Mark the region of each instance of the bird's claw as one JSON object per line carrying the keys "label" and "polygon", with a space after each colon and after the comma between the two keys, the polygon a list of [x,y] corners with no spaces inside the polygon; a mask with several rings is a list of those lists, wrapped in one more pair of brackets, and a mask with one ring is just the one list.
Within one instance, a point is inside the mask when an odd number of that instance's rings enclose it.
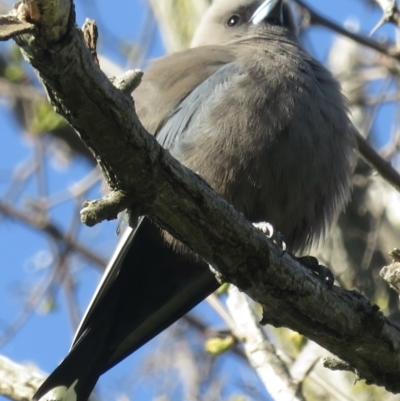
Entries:
{"label": "bird's claw", "polygon": [[328,288],[332,288],[334,281],[334,276],[330,269],[322,265],[320,265],[318,259],[312,256],[306,256],[302,257],[296,258],[302,265],[310,270],[317,276],[326,284]]}
{"label": "bird's claw", "polygon": [[282,249],[283,253],[285,252],[287,248],[284,236],[281,232],[275,230],[271,224],[267,222],[259,222],[257,223],[253,223],[253,226],[262,232],[269,238],[273,241],[273,243],[281,249]]}

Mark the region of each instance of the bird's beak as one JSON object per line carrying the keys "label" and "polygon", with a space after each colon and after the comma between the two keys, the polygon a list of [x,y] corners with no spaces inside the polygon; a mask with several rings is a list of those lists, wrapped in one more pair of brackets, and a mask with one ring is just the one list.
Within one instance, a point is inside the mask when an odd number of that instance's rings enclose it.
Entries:
{"label": "bird's beak", "polygon": [[259,24],[269,19],[275,19],[279,21],[283,24],[282,0],[265,0],[257,9],[254,13],[251,18],[251,23],[255,25]]}

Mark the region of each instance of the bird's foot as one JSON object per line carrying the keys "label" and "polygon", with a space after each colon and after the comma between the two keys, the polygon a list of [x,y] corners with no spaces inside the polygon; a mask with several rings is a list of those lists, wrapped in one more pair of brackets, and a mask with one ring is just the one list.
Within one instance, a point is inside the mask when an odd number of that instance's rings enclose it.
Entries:
{"label": "bird's foot", "polygon": [[330,269],[322,265],[320,265],[318,259],[312,256],[305,256],[303,257],[296,258],[302,265],[310,270],[317,276],[326,284],[328,288],[332,288],[334,281],[334,276]]}
{"label": "bird's foot", "polygon": [[283,253],[285,252],[287,248],[284,235],[280,232],[274,229],[273,227],[270,223],[264,222],[259,222],[257,223],[253,223],[253,226],[265,234],[268,238],[272,240],[275,245],[282,249]]}

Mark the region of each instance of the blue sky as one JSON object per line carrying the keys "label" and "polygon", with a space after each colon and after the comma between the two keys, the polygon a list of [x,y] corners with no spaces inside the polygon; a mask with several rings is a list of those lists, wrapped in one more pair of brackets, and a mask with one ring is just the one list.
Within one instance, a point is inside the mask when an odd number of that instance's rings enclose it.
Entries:
{"label": "blue sky", "polygon": [[[39,232],[0,216],[0,252],[1,256],[0,277],[0,344],[8,327],[19,315],[26,301],[26,295],[47,277],[53,266],[48,241]],[[51,313],[44,314],[35,310],[16,334],[0,348],[0,353],[18,362],[32,361],[46,372],[50,372],[67,353],[73,333],[67,316],[65,295],[54,287],[56,309]],[[79,2],[76,9],[78,24],[82,25],[85,18],[89,17],[107,25],[109,35],[105,37],[100,30],[99,51],[113,60],[123,68],[131,68],[120,52],[111,48],[116,38],[127,44],[133,42],[141,32],[147,7],[144,0],[134,0],[128,1],[115,0],[98,2],[95,9],[87,0],[84,7]],[[27,136],[21,133],[18,125],[13,118],[6,98],[0,98],[0,123],[2,138],[0,150],[0,196],[3,201],[11,201],[14,206],[24,207],[30,198],[35,198],[37,191],[37,182],[32,178],[23,192],[23,196],[12,199],[5,197],[10,177],[16,166],[21,166],[29,160],[34,160],[35,150]],[[364,6],[361,0],[327,0],[323,2],[312,0],[307,2],[341,25],[346,20],[359,21],[361,32],[368,33],[376,23],[380,16]],[[80,180],[91,168],[87,163],[77,160],[63,166],[51,155],[45,167],[49,193],[58,193]],[[100,390],[105,399],[116,394],[121,388],[121,377],[135,371],[159,343],[156,339],[101,379]],[[78,236],[82,243],[106,258],[110,256],[116,242],[114,221],[95,228],[80,227]],[[100,272],[85,261],[76,259],[69,264],[76,269],[75,281],[79,283],[77,292],[81,314],[100,278]],[[251,370],[242,368],[234,357],[217,362],[227,381],[232,382],[227,388],[227,397],[239,391],[235,384],[245,378],[247,382],[256,387],[260,385]],[[324,28],[313,28],[308,35],[307,45],[323,63],[334,36]],[[71,214],[77,211],[75,203],[67,202],[51,210],[52,219],[65,229],[69,228]],[[376,125],[378,135],[377,142],[382,143],[383,133],[391,131],[387,123],[392,118],[393,106],[387,106],[380,115]],[[131,385],[130,390],[141,400],[151,400],[158,393],[145,382],[141,386]],[[214,324],[218,321],[208,306],[202,305],[195,310],[200,316]],[[148,57],[161,56],[164,51],[160,36],[156,35]],[[383,27],[375,37],[393,36],[393,27]],[[96,186],[84,197],[95,198],[100,196],[100,187]],[[178,391],[175,395],[177,400],[181,395]]]}

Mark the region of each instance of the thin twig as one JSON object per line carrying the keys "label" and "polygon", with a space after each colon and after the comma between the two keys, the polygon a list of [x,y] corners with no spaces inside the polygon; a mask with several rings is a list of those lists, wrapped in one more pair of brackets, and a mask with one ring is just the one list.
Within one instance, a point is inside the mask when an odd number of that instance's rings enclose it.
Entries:
{"label": "thin twig", "polygon": [[396,190],[400,192],[400,176],[398,172],[392,167],[390,163],[381,157],[368,143],[357,131],[356,137],[358,148],[360,153],[363,157],[382,177],[384,179],[392,185]]}
{"label": "thin twig", "polygon": [[70,238],[61,231],[56,225],[40,216],[26,212],[25,213],[15,208],[0,201],[0,213],[4,214],[20,221],[31,227],[35,228],[55,238],[56,240],[64,242],[65,244],[83,257],[103,270],[107,264],[106,260],[97,254],[91,251],[76,241]]}
{"label": "thin twig", "polygon": [[346,29],[335,23],[329,19],[323,16],[308,5],[302,0],[294,0],[306,14],[307,16],[307,21],[309,25],[319,25],[327,27],[333,31],[338,33],[351,39],[360,44],[368,47],[388,56],[398,60],[400,59],[400,55],[398,50],[392,45],[391,47],[383,45],[367,37],[350,31]]}

